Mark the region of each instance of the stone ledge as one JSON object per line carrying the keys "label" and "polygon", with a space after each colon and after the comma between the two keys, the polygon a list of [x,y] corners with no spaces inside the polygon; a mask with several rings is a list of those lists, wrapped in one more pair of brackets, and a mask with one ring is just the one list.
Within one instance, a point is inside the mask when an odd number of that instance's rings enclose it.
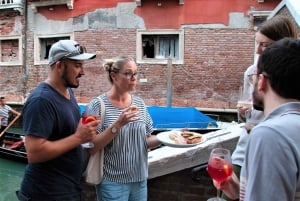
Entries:
{"label": "stone ledge", "polygon": [[232,123],[232,125],[224,129],[204,134],[208,140],[196,146],[188,148],[174,148],[166,146],[159,148],[149,152],[148,156],[149,166],[149,175],[148,179],[150,179],[175,172],[179,171],[199,165],[207,163],[209,156],[211,150],[216,147],[223,147],[227,148],[232,151],[234,150],[239,136],[242,130],[241,125]]}

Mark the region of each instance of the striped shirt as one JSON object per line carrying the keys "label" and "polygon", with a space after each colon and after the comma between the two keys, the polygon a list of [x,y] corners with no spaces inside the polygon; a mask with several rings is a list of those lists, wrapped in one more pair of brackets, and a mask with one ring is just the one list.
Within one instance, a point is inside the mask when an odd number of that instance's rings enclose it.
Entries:
{"label": "striped shirt", "polygon": [[[104,154],[104,178],[113,182],[123,183],[138,182],[148,179],[148,163],[147,140],[147,135],[152,133],[153,129],[152,124],[152,120],[142,99],[136,96],[132,95],[132,105],[138,105],[140,120],[126,124],[120,128],[119,132],[111,142],[105,147]],[[105,116],[103,126],[101,124],[99,129],[100,133],[112,125],[119,116],[124,109],[125,108],[118,108],[111,104],[106,94],[101,94],[98,98],[102,99],[105,105]],[[100,115],[101,105],[97,96],[97,98],[91,100],[90,104]]]}
{"label": "striped shirt", "polygon": [[7,116],[9,115],[9,111],[11,110],[11,107],[7,105],[2,106],[4,107],[0,106],[0,118],[2,118],[1,121],[1,125],[3,126],[7,126],[8,124],[8,120]]}

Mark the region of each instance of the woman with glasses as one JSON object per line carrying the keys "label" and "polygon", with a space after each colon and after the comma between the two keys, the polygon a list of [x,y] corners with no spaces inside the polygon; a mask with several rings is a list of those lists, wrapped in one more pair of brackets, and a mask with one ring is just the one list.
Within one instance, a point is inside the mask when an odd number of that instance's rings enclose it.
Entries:
{"label": "woman with glasses", "polygon": [[[119,57],[114,59],[105,61],[104,67],[108,74],[108,78],[112,86],[110,90],[91,100],[90,103],[91,107],[98,113],[103,109],[105,110],[105,117],[101,120],[102,124],[98,129],[100,134],[93,140],[94,146],[90,151],[92,153],[104,148],[104,156],[103,179],[100,184],[96,186],[96,189],[98,201],[147,201],[147,191],[148,161],[147,152],[148,148],[158,146],[160,143],[152,133],[153,129],[152,124],[152,120],[147,110],[144,102],[141,98],[131,94],[135,90],[138,79],[138,69],[133,59],[126,57]],[[100,99],[104,102],[105,108],[101,108]]]}
{"label": "woman with glasses", "polygon": [[[286,37],[297,38],[298,36],[297,28],[293,22],[287,17],[280,15],[278,15],[266,21],[260,25],[256,33],[255,38],[257,46],[256,47],[256,51],[257,55],[261,55],[268,46],[269,46],[274,42]],[[245,150],[248,142],[249,134],[251,128],[247,128],[240,133],[240,137],[236,147],[232,155],[232,160],[234,171],[239,178],[241,167],[244,161]],[[254,109],[247,107],[238,107],[238,114],[242,115],[241,118],[242,119],[246,120],[246,118],[243,114],[248,114],[247,121],[252,122],[258,123],[264,118],[263,111],[259,108]],[[248,94],[249,99],[252,99],[253,83],[253,79],[255,78],[257,66],[255,64],[247,68],[244,74],[244,84],[243,88],[244,90],[244,94]],[[224,195],[222,196],[226,198],[226,200],[230,201],[231,200]]]}

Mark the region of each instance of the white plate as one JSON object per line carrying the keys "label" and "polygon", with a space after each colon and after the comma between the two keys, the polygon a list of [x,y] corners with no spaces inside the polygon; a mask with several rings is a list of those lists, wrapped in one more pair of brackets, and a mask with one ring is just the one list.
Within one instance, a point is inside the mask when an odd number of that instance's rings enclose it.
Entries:
{"label": "white plate", "polygon": [[191,132],[197,134],[202,136],[202,141],[198,143],[190,144],[178,144],[174,142],[174,141],[170,139],[169,135],[173,133],[178,134],[179,134],[182,132],[178,130],[170,130],[172,131],[167,131],[159,133],[156,135],[158,140],[164,144],[171,147],[182,148],[192,147],[202,143],[206,141],[206,137],[205,139],[204,135],[195,132]]}

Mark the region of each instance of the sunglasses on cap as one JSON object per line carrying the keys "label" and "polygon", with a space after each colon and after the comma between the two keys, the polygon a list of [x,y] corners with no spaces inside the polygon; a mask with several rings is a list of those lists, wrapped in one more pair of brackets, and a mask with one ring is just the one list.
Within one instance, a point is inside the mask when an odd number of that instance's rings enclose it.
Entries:
{"label": "sunglasses on cap", "polygon": [[82,54],[87,52],[85,47],[83,46],[78,45],[80,44],[76,44],[75,47],[77,49],[69,53],[62,58],[63,59],[70,57],[76,56],[77,55]]}

